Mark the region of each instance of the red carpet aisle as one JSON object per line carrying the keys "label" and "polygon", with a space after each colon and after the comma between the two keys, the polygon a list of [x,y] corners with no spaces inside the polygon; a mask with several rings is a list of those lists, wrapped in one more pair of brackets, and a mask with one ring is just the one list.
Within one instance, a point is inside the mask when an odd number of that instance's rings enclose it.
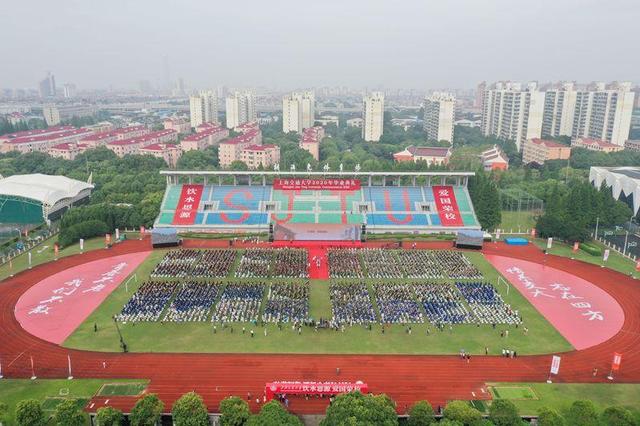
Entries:
{"label": "red carpet aisle", "polygon": [[[313,246],[308,248],[308,257],[310,265],[309,268],[309,275],[310,279],[314,279],[325,280],[329,279],[329,271],[327,258],[328,254],[327,250],[322,247],[318,246]],[[317,261],[319,258],[319,268]]]}

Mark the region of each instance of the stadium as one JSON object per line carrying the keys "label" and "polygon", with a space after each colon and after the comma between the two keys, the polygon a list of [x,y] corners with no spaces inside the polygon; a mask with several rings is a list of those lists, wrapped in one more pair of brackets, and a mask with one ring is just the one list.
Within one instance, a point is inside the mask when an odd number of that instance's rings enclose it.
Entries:
{"label": "stadium", "polygon": [[[453,401],[491,401],[491,382],[542,383],[549,379],[561,383],[606,383],[610,372],[620,384],[640,381],[638,322],[640,317],[640,288],[633,277],[596,265],[547,254],[534,245],[511,245],[505,241],[477,242],[477,249],[455,247],[455,235],[481,230],[466,186],[473,173],[435,172],[422,173],[184,172],[165,171],[167,185],[154,230],[178,232],[174,247],[154,247],[147,232],[103,249],[89,250],[34,267],[10,277],[0,287],[0,326],[7,336],[0,347],[0,375],[9,378],[87,378],[139,380],[143,393],[156,393],[168,407],[185,392],[197,391],[214,417],[224,397],[248,395],[250,409],[256,413],[266,400],[287,394],[289,411],[299,415],[323,414],[331,396],[352,390],[389,394],[401,415],[416,401],[426,399],[436,408]],[[141,394],[97,394],[86,403],[85,410],[93,414],[101,407],[113,406],[128,414]],[[622,366],[612,367],[614,351],[625,357]],[[562,367],[550,371],[554,354],[562,358]],[[33,201],[54,202],[43,195]]]}

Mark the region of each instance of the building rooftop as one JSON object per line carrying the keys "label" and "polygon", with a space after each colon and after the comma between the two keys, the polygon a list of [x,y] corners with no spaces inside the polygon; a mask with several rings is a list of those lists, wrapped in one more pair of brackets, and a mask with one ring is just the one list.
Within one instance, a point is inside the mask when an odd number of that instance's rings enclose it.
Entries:
{"label": "building rooftop", "polygon": [[536,138],[532,138],[534,139],[530,139],[532,143],[539,145],[543,145],[549,148],[571,148],[568,146],[554,141]]}
{"label": "building rooftop", "polygon": [[112,141],[107,145],[115,146],[132,145],[147,142],[169,134],[176,134],[176,130],[168,129],[164,130],[153,132],[137,137],[120,140]]}
{"label": "building rooftop", "polygon": [[234,145],[241,144],[249,142],[259,134],[259,130],[254,129],[245,133],[225,141],[222,141],[220,144]]}
{"label": "building rooftop", "polygon": [[68,178],[64,176],[58,176],[39,174],[29,174],[27,175],[14,175],[0,180],[0,194],[5,195],[21,197],[35,200],[47,205],[53,205],[62,199],[75,197],[83,190],[95,187],[88,183]]}
{"label": "building rooftop", "polygon": [[411,145],[401,152],[394,154],[394,156],[397,155],[425,156],[434,157],[447,157],[450,153],[450,147],[434,147],[422,146],[418,147]]}
{"label": "building rooftop", "polygon": [[579,138],[575,141],[583,145],[595,146],[599,146],[603,148],[622,148],[621,146],[610,143],[606,141],[602,140],[587,138]]}
{"label": "building rooftop", "polygon": [[156,143],[147,146],[143,148],[140,148],[141,151],[156,151],[160,152],[161,151],[174,149],[176,150],[180,149],[178,145],[173,144],[161,143]]}
{"label": "building rooftop", "polygon": [[91,134],[91,130],[80,128],[82,129],[77,129],[46,134],[36,136],[26,137],[20,137],[9,140],[7,143],[14,144],[21,144],[54,140],[62,138],[77,135]]}
{"label": "building rooftop", "polygon": [[13,139],[17,138],[37,136],[66,131],[74,130],[76,128],[72,126],[55,126],[45,129],[38,129],[18,132],[7,134],[0,136],[0,138],[6,138]]}

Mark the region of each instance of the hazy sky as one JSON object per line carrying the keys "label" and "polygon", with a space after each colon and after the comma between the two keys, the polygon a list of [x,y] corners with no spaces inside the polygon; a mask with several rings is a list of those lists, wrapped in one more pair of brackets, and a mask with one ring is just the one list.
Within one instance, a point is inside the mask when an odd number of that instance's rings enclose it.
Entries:
{"label": "hazy sky", "polygon": [[480,80],[604,80],[628,80],[640,82],[640,1],[636,0],[264,0],[249,1],[209,0],[3,0],[0,4],[0,87],[34,87],[48,69],[54,72],[58,83],[73,82],[81,88],[134,87],[142,79],[157,84],[164,80],[163,56],[168,55],[171,79],[182,77],[190,87],[217,86],[271,86],[281,88],[330,85],[360,87],[381,85],[388,88],[471,88]]}

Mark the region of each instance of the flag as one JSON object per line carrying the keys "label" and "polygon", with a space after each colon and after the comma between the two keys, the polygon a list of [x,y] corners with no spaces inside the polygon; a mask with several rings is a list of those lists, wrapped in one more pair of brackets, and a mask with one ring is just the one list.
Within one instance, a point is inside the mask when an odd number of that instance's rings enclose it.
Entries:
{"label": "flag", "polygon": [[620,367],[621,361],[621,354],[616,352],[613,357],[611,370],[614,371],[618,371]]}
{"label": "flag", "polygon": [[560,364],[561,360],[561,357],[554,355],[552,358],[550,373],[556,375],[559,373]]}
{"label": "flag", "polygon": [[144,234],[145,232],[145,228],[144,226],[140,226],[140,234]]}
{"label": "flag", "polygon": [[30,252],[28,252],[28,264],[30,268],[32,264],[32,253]]}
{"label": "flag", "polygon": [[59,244],[56,242],[54,245],[54,253],[55,257],[57,257],[59,253]]}
{"label": "flag", "polygon": [[111,243],[111,234],[105,234],[105,244],[108,245]]}
{"label": "flag", "polygon": [[606,249],[604,252],[603,259],[603,261],[607,262],[610,253],[610,249]]}
{"label": "flag", "polygon": [[500,231],[501,233],[500,229],[497,229],[496,232],[496,239],[499,240],[500,238]]}
{"label": "flag", "polygon": [[551,237],[549,237],[547,241],[547,249],[551,249],[552,248],[553,238]]}
{"label": "flag", "polygon": [[579,249],[579,242],[574,242],[573,248],[573,252],[576,253]]}
{"label": "flag", "polygon": [[531,230],[531,235],[532,237],[536,237],[536,230],[537,229],[533,228]]}
{"label": "flag", "polygon": [[84,247],[84,239],[80,238],[79,243],[80,251],[83,251]]}
{"label": "flag", "polygon": [[640,260],[638,260],[636,264],[636,270],[639,271],[640,271]]}
{"label": "flag", "polygon": [[119,228],[116,228],[115,231],[115,239],[118,240],[119,240],[120,236]]}

